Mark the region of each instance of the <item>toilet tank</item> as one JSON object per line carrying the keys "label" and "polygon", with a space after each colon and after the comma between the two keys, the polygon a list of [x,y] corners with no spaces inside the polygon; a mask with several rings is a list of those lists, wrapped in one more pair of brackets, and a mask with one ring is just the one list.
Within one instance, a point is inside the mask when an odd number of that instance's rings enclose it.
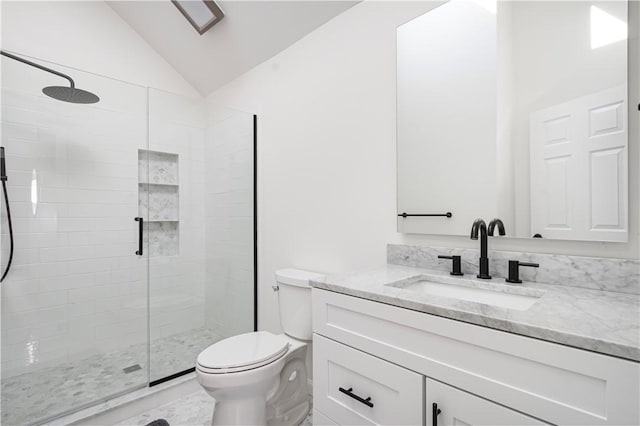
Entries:
{"label": "toilet tank", "polygon": [[285,334],[294,338],[307,341],[312,339],[311,318],[311,289],[309,281],[313,279],[321,279],[325,276],[318,273],[293,269],[283,269],[276,271],[275,276],[278,288],[278,297],[280,320],[282,328]]}

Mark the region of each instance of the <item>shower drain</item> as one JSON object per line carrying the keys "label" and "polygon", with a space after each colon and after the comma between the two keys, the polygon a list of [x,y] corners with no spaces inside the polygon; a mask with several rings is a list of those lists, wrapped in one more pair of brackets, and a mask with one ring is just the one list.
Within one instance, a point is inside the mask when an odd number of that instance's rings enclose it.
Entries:
{"label": "shower drain", "polygon": [[142,369],[142,367],[138,364],[136,364],[125,368],[123,368],[123,372],[126,374],[128,374],[136,371]]}

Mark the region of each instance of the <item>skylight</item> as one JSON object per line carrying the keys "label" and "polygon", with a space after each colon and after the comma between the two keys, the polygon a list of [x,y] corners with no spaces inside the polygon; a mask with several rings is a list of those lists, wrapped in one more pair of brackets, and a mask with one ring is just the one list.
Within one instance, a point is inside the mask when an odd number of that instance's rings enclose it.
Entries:
{"label": "skylight", "polygon": [[172,2],[180,11],[197,31],[201,35],[203,34],[224,17],[224,14],[214,1],[210,0],[171,0]]}

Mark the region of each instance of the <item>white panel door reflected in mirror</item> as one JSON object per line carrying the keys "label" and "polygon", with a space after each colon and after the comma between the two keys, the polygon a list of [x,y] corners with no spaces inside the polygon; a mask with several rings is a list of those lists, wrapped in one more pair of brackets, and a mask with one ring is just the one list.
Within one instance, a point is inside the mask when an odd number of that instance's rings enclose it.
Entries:
{"label": "white panel door reflected in mirror", "polygon": [[[452,0],[397,28],[397,60],[398,214],[453,214],[449,217],[398,217],[398,232],[468,236],[473,220],[482,216],[487,222],[498,216],[504,223],[509,237],[530,238],[536,234],[548,239],[628,242],[629,214],[629,191],[638,191],[638,185],[629,184],[628,169],[637,166],[637,158],[629,158],[629,141],[628,125],[630,107],[627,98],[627,62],[628,5],[626,1],[528,1]],[[638,25],[635,15],[630,25]]]}

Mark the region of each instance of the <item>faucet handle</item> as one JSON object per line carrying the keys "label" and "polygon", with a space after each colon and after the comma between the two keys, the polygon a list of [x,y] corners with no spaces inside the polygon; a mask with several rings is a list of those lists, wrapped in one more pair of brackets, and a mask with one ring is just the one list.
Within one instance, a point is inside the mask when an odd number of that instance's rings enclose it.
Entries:
{"label": "faucet handle", "polygon": [[452,270],[449,275],[459,276],[463,276],[464,275],[461,270],[461,256],[457,255],[449,256],[439,255],[438,258],[443,259],[447,259],[452,260]]}
{"label": "faucet handle", "polygon": [[540,264],[534,263],[521,262],[517,260],[509,260],[508,277],[505,281],[511,283],[522,283],[522,281],[519,277],[519,266],[532,267],[538,268]]}

